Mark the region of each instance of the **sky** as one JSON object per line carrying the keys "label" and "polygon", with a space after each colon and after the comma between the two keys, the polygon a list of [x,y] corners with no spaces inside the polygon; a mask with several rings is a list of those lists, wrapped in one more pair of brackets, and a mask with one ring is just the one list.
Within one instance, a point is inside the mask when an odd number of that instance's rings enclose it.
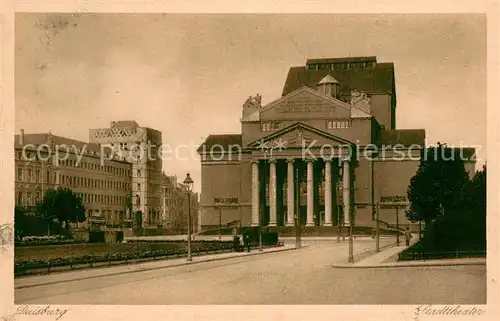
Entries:
{"label": "sky", "polygon": [[486,156],[486,19],[484,15],[460,14],[263,14],[61,14],[17,13],[15,25],[16,56],[15,67],[15,132],[36,133],[47,132],[83,141],[89,141],[89,128],[108,128],[111,121],[134,120],[140,125],[162,131],[163,143],[174,148],[181,145],[191,147],[180,150],[183,160],[167,159],[163,161],[164,171],[182,180],[189,171],[195,182],[194,190],[200,192],[200,161],[194,151],[209,134],[241,134],[240,118],[243,103],[250,95],[261,94],[263,105],[280,98],[289,67],[305,65],[307,59],[314,58],[360,56],[376,56],[379,62],[393,62],[395,66],[398,129],[426,129],[427,144],[442,142],[456,146],[478,146],[478,163],[484,163]]}

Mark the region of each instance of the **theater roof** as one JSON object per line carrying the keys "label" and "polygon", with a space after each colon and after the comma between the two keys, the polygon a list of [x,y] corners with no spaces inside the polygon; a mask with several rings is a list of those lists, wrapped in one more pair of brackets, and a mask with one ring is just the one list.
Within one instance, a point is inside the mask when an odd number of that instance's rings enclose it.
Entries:
{"label": "theater roof", "polygon": [[295,67],[291,67],[288,73],[283,90],[282,97],[304,85],[316,90],[317,85],[325,76],[330,75],[334,77],[340,84],[340,92],[349,92],[355,89],[363,91],[367,93],[387,93],[393,91],[395,79],[394,76],[394,63],[377,63],[372,66],[364,68],[340,69],[308,70],[305,66]]}
{"label": "theater roof", "polygon": [[421,129],[405,129],[401,130],[383,130],[379,132],[377,141],[377,145],[381,146],[382,145],[394,145],[401,144],[405,146],[416,145],[425,146],[425,130]]}

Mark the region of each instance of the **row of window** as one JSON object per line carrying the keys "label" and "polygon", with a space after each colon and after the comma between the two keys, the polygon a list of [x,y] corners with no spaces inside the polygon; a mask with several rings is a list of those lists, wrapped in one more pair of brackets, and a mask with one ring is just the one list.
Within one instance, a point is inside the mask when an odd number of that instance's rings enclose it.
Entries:
{"label": "row of window", "polygon": [[75,176],[61,175],[61,183],[59,184],[74,187],[98,188],[103,189],[125,191],[129,191],[131,186],[130,183],[117,181],[112,181]]}
{"label": "row of window", "polygon": [[348,120],[328,120],[326,124],[326,128],[329,129],[338,129],[347,128],[351,127],[351,122]]}
{"label": "row of window", "polygon": [[[34,170],[30,168],[25,169],[21,168],[17,168],[17,171],[16,180],[22,182],[46,183],[50,183],[50,172],[48,171],[45,172],[45,176],[44,178],[43,173],[41,170],[37,169]],[[53,176],[55,175],[54,173]]]}
{"label": "row of window", "polygon": [[[86,162],[84,161],[79,162],[76,160],[67,159],[63,159],[59,161],[59,166],[64,167],[76,167],[97,172],[107,173],[119,176],[130,176],[130,169],[123,168],[110,166],[102,166],[99,164]],[[27,160],[47,162],[47,155],[41,155],[43,159],[38,159],[37,153],[33,152],[25,152],[26,161]],[[16,151],[16,159],[21,160],[23,157],[21,151]]]}
{"label": "row of window", "polygon": [[110,195],[95,194],[81,193],[76,193],[78,197],[82,200],[84,204],[99,203],[101,203],[111,205],[124,205],[126,200],[126,196]]}
{"label": "row of window", "polygon": [[98,172],[107,173],[119,176],[130,176],[130,170],[128,169],[118,167],[108,166],[102,166],[99,164],[84,162],[85,161],[80,162],[73,160],[68,159],[68,160],[60,160],[60,166],[65,167],[78,167],[80,168]]}
{"label": "row of window", "polygon": [[[326,128],[329,129],[336,129],[347,128],[351,127],[351,121],[349,120],[327,120],[326,123]],[[262,123],[261,124],[261,131],[265,132],[270,131],[274,131],[282,129],[283,127],[281,122],[264,122]]]}
{"label": "row of window", "polygon": [[[93,194],[81,193],[76,193],[79,198],[85,203],[102,203],[112,205],[121,205],[125,203],[126,196],[106,195]],[[42,194],[40,190],[36,192],[17,192],[17,204],[20,205],[34,206],[38,202],[42,201]],[[175,200],[165,199],[165,206],[169,207],[177,205],[177,206],[181,205],[183,200]],[[135,205],[139,206],[141,204],[140,199],[138,195],[136,195],[136,201]],[[157,198],[153,197],[149,197],[150,201]]]}
{"label": "row of window", "polygon": [[371,61],[363,61],[359,62],[348,62],[332,63],[310,64],[308,65],[308,69],[311,70],[340,70],[351,69],[370,68],[375,67],[376,63],[377,62]]}
{"label": "row of window", "polygon": [[42,196],[41,192],[31,193],[33,192],[28,192],[24,193],[22,192],[18,192],[17,195],[16,205],[27,206],[33,206],[37,204],[38,202],[42,200]]}
{"label": "row of window", "polygon": [[[125,196],[108,195],[94,194],[80,193],[76,193],[78,197],[82,200],[84,204],[97,203],[101,203],[111,205],[120,205],[125,204]],[[30,192],[17,192],[17,205],[33,206],[42,201],[42,192],[36,192],[34,193]]]}
{"label": "row of window", "polygon": [[269,131],[273,131],[278,130],[282,128],[282,124],[279,122],[265,122],[261,124],[261,131],[265,132]]}
{"label": "row of window", "polygon": [[15,159],[17,160],[32,161],[40,161],[44,162],[49,161],[49,156],[48,152],[44,151],[36,151],[38,152],[29,151],[25,150],[23,156],[23,152],[19,150],[15,150]]}

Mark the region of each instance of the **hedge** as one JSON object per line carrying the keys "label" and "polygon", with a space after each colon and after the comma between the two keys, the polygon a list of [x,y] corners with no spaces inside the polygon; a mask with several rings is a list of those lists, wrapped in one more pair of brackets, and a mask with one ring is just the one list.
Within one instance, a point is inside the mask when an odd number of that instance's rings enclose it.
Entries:
{"label": "hedge", "polygon": [[[64,257],[54,258],[47,260],[19,260],[14,262],[14,268],[16,276],[29,274],[29,270],[48,269],[49,274],[51,268],[68,266],[73,269],[73,266],[85,264],[91,267],[96,263],[113,262],[131,261],[143,259],[158,258],[166,258],[174,256],[182,256],[187,254],[187,248],[177,249],[170,249],[148,250],[127,252],[107,253],[99,253],[92,255],[85,255],[77,257]],[[192,254],[195,255],[206,253],[222,251],[233,251],[233,241],[198,241],[192,243]],[[149,242],[153,243],[154,241]]]}

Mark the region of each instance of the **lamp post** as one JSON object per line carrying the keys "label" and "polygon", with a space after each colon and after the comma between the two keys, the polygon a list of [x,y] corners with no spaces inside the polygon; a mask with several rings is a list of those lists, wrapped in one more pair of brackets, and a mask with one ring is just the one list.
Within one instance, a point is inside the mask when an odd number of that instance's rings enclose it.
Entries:
{"label": "lamp post", "polygon": [[397,246],[400,246],[400,242],[399,229],[399,207],[400,206],[396,205],[396,236]]}
{"label": "lamp post", "polygon": [[189,173],[187,173],[187,175],[184,181],[185,182],[183,182],[187,189],[188,203],[188,247],[187,251],[188,251],[187,255],[187,259],[188,261],[192,261],[191,250],[191,210],[190,197],[194,182],[191,177]]}
{"label": "lamp post", "polygon": [[[349,255],[348,262],[352,263],[354,262],[353,251],[353,222],[351,219],[349,226]],[[351,218],[354,216],[350,215]]]}
{"label": "lamp post", "polygon": [[222,226],[222,207],[219,207],[219,241],[223,240],[222,239],[222,230],[221,232]]}
{"label": "lamp post", "polygon": [[379,206],[379,202],[376,202],[375,209],[376,207],[376,252],[380,252],[380,234],[379,217],[379,213],[380,209]]}
{"label": "lamp post", "polygon": [[341,230],[340,229],[340,208],[337,204],[336,206],[337,210],[337,240],[336,238],[337,243],[340,243]]}
{"label": "lamp post", "polygon": [[[353,234],[354,214],[354,205],[352,197],[352,193],[353,191],[351,182],[349,182],[349,188],[351,189],[349,195],[350,199],[348,200],[349,204],[350,204],[348,213],[343,214],[348,215],[350,219],[349,220],[349,255],[348,262],[352,263],[354,262],[353,251]],[[348,175],[348,172],[344,174]]]}

